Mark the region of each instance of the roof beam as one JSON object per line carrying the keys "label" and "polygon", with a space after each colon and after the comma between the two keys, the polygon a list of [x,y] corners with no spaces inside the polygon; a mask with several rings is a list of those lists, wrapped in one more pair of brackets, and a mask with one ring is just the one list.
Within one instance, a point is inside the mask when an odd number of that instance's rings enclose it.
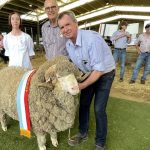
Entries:
{"label": "roof beam", "polygon": [[7,6],[2,7],[8,10],[18,12],[22,14],[27,13],[25,10],[19,9],[11,8]]}
{"label": "roof beam", "polygon": [[13,1],[8,3],[11,5],[16,6],[22,8],[23,8],[29,11],[33,11],[33,9],[29,7],[24,6],[18,3],[14,3]]}
{"label": "roof beam", "polygon": [[7,3],[10,1],[12,0],[2,0],[4,1],[0,0],[0,9]]}
{"label": "roof beam", "polygon": [[36,3],[34,3],[30,1],[30,2],[26,0],[19,0],[26,3],[29,5],[32,5],[38,7],[40,9],[42,9],[42,7]]}

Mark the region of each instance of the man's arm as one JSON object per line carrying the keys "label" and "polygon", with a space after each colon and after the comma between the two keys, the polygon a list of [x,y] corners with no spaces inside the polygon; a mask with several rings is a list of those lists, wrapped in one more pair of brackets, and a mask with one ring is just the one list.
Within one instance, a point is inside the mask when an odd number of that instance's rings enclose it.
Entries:
{"label": "man's arm", "polygon": [[127,35],[124,33],[123,33],[119,35],[114,35],[116,34],[112,35],[111,40],[112,42],[117,40]]}
{"label": "man's arm", "polygon": [[139,43],[136,45],[136,49],[139,55],[141,53]]}
{"label": "man's arm", "polygon": [[80,91],[81,90],[84,89],[98,80],[104,73],[99,71],[94,70],[93,72],[92,70],[92,72],[88,78],[83,82],[78,84],[79,86]]}
{"label": "man's arm", "polygon": [[141,41],[142,36],[141,38],[141,36],[143,35],[139,35],[139,36],[135,42],[136,49],[139,55],[141,52],[140,47]]}
{"label": "man's arm", "polygon": [[125,34],[127,38],[127,43],[129,44],[131,41],[131,35],[128,33],[130,32],[126,32]]}
{"label": "man's arm", "polygon": [[47,49],[46,48],[45,35],[46,37],[44,30],[44,24],[41,29],[42,36],[42,40],[45,51],[45,53]]}

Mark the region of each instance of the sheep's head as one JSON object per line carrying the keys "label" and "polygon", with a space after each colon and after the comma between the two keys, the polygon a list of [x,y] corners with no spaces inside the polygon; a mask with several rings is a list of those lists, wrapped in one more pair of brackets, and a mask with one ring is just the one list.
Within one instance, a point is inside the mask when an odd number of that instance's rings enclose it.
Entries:
{"label": "sheep's head", "polygon": [[63,90],[70,93],[71,95],[75,95],[79,93],[79,89],[77,81],[80,82],[84,80],[89,74],[85,74],[85,75],[72,63],[65,57],[63,59],[47,69],[47,71],[45,71],[45,78],[46,82],[48,82],[54,86],[56,86],[56,84],[59,80],[59,86],[56,87],[61,87],[61,90]]}
{"label": "sheep's head", "polygon": [[79,93],[79,89],[77,81],[74,74],[69,71],[68,70],[64,68],[63,72],[62,70],[61,72],[59,68],[60,66],[58,63],[56,66],[56,64],[52,66],[48,68],[48,69],[45,73],[45,78],[46,82],[51,84],[55,86],[55,88],[60,89],[58,90],[63,90],[70,93],[72,95],[77,95]]}
{"label": "sheep's head", "polygon": [[62,77],[57,74],[56,75],[57,77],[59,82],[58,83],[57,88],[60,88],[65,91],[70,93],[72,95],[76,95],[80,92],[79,89],[77,81],[74,75],[75,74],[69,74],[65,76],[62,76]]}

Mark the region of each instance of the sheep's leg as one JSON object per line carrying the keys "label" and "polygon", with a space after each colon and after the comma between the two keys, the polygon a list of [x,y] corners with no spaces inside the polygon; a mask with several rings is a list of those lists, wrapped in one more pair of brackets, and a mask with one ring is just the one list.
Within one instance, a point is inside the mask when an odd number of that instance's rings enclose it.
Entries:
{"label": "sheep's leg", "polygon": [[37,133],[36,136],[37,134],[37,139],[39,150],[46,150],[46,145],[45,147],[46,142],[46,138],[45,133]]}
{"label": "sheep's leg", "polygon": [[3,131],[7,131],[7,125],[6,120],[6,116],[4,112],[1,112],[0,118],[2,129]]}
{"label": "sheep's leg", "polygon": [[51,131],[50,135],[51,141],[53,146],[56,147],[58,146],[57,133],[58,132]]}

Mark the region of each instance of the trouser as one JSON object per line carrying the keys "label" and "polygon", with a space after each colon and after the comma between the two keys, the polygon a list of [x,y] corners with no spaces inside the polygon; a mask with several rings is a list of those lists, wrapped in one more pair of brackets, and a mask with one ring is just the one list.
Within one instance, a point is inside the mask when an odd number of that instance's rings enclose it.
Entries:
{"label": "trouser", "polygon": [[138,58],[134,69],[133,72],[131,79],[132,80],[134,80],[135,81],[138,75],[140,69],[143,63],[144,64],[145,63],[144,71],[142,76],[141,79],[142,80],[146,80],[147,77],[150,72],[150,53],[141,53]]}
{"label": "trouser", "polygon": [[100,146],[104,146],[106,141],[107,129],[107,118],[106,109],[107,103],[109,96],[110,91],[115,74],[115,72],[114,70],[110,72],[105,74],[99,78],[96,82],[81,91],[80,99],[79,118],[79,131],[82,135],[87,134],[89,125],[89,117],[90,105],[92,101],[93,96],[95,95],[94,102],[94,109],[96,121],[96,131],[95,144]]}
{"label": "trouser", "polygon": [[122,78],[123,79],[125,71],[126,56],[126,49],[123,49],[115,48],[113,54],[114,59],[116,63],[117,63],[119,60],[121,65],[120,68],[121,66],[120,71],[120,78]]}

